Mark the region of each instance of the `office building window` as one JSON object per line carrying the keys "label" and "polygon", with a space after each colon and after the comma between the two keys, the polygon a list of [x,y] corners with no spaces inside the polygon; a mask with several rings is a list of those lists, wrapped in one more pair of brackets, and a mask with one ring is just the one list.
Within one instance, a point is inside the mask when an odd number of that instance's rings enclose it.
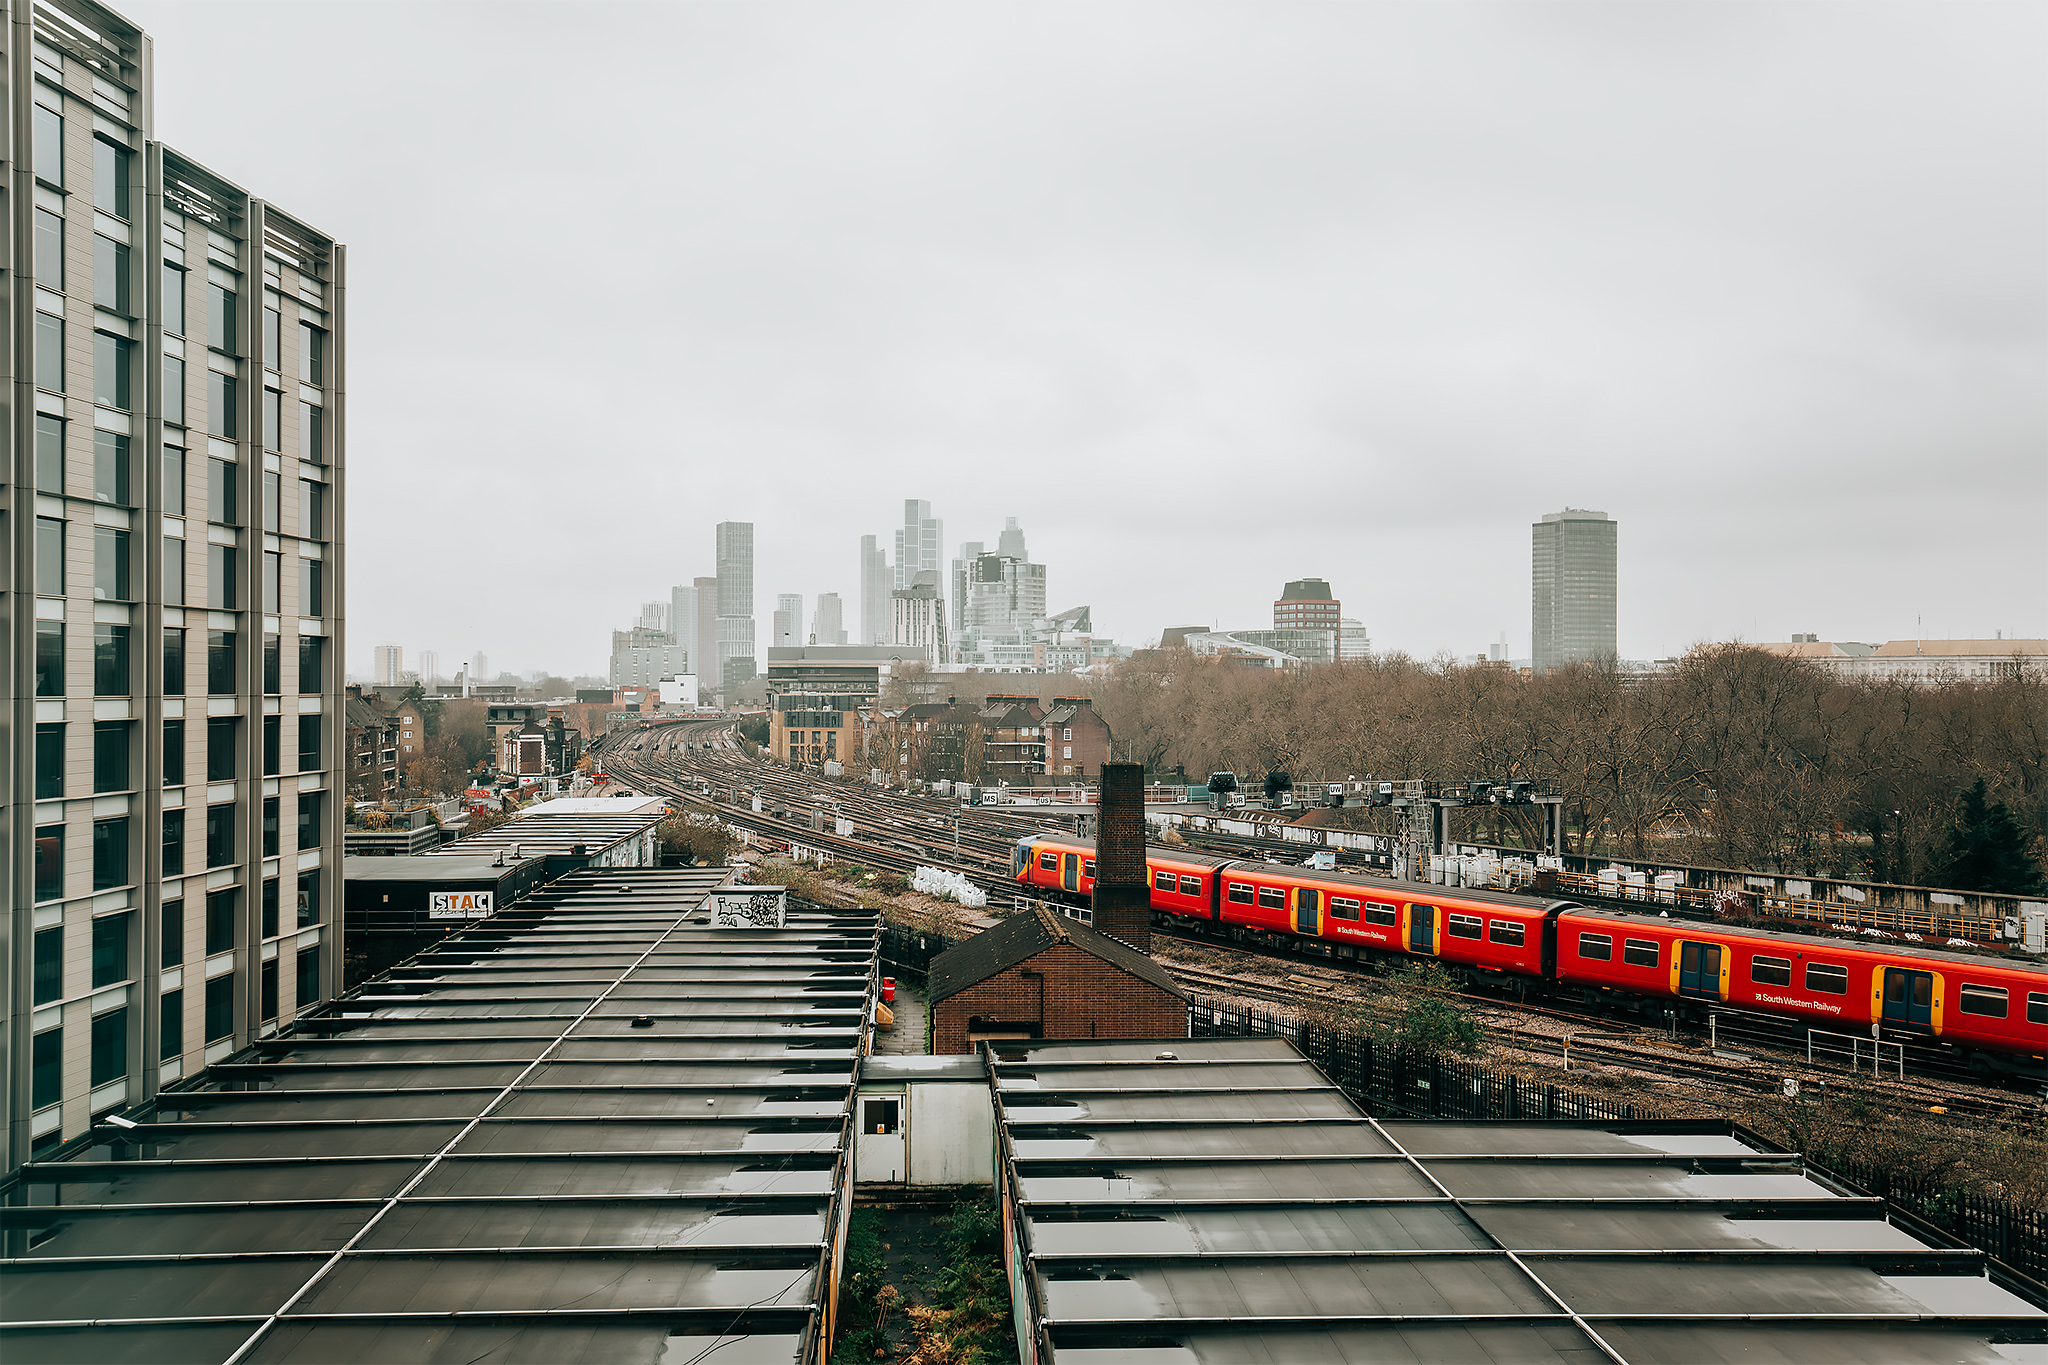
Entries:
{"label": "office building window", "polygon": [[237,378],[208,370],[209,396],[208,430],[212,435],[232,440],[238,436],[238,416],[237,412],[238,384]]}
{"label": "office building window", "polygon": [[209,717],[207,721],[207,762],[206,777],[209,782],[232,781],[237,775],[237,746],[239,717]]}
{"label": "office building window", "polygon": [[[277,390],[265,388],[263,392],[263,445],[266,450],[282,450],[281,414],[283,394]],[[266,526],[275,526],[274,519],[266,519]]]}
{"label": "office building window", "polygon": [[304,928],[320,922],[320,873],[316,870],[299,874],[297,885],[297,927]]}
{"label": "office building window", "polygon": [[100,137],[94,137],[95,176],[94,201],[96,207],[114,216],[125,219],[130,217],[130,163],[134,152]]}
{"label": "office building window", "polygon": [[46,414],[36,414],[35,481],[37,491],[59,496],[65,493],[65,424],[64,419]]}
{"label": "office building window", "polygon": [[160,1060],[168,1061],[179,1057],[183,1051],[183,1012],[182,989],[164,993],[160,998]]}
{"label": "office building window", "polygon": [[234,1034],[234,973],[230,972],[207,981],[205,989],[204,1028],[207,1043],[229,1038]]}
{"label": "office building window", "polygon": [[240,524],[239,493],[239,470],[237,465],[229,461],[211,460],[209,475],[209,519],[217,523],[236,525]]}
{"label": "office building window", "polygon": [[235,854],[234,807],[231,803],[207,808],[206,819],[207,856],[209,868],[232,865],[236,861]]}
{"label": "office building window", "polygon": [[163,630],[163,687],[166,695],[183,696],[186,690],[186,630],[181,627],[171,627]]}
{"label": "office building window", "polygon": [[65,827],[61,824],[37,827],[35,833],[34,899],[37,903],[60,898],[63,893],[63,848]]}
{"label": "office building window", "polygon": [[59,1103],[61,1098],[62,1052],[62,1030],[60,1026],[33,1035],[31,1065],[31,1108],[40,1110]]}
{"label": "office building window", "polygon": [[207,289],[209,316],[209,341],[213,348],[231,354],[237,353],[237,295],[217,284],[209,283]]}
{"label": "office building window", "polygon": [[315,464],[324,462],[323,411],[321,407],[303,402],[299,405],[301,413],[299,454],[301,459]]}
{"label": "office building window", "polygon": [[281,313],[276,309],[266,307],[263,311],[263,365],[271,370],[281,372]]}
{"label": "office building window", "polygon": [[261,1021],[267,1022],[275,1019],[279,1012],[278,961],[274,958],[261,964],[259,980],[259,1009]]}
{"label": "office building window", "polygon": [[34,108],[33,149],[36,179],[61,189],[64,185],[63,131],[64,119],[60,114],[37,104]]}
{"label": "office building window", "polygon": [[94,723],[94,742],[93,789],[95,793],[119,792],[130,789],[130,721],[102,721]]}
{"label": "office building window", "polygon": [[319,974],[319,950],[315,948],[301,950],[297,955],[296,1003],[298,1011],[302,1012],[320,999]]}
{"label": "office building window", "polygon": [[181,875],[184,870],[184,852],[185,814],[182,810],[162,812],[162,870],[165,877]]}
{"label": "office building window", "polygon": [[321,770],[321,717],[316,715],[303,715],[298,718],[298,757],[297,770],[302,773]]}
{"label": "office building window", "polygon": [[279,851],[280,797],[265,798],[262,806],[261,823],[262,857],[276,857]]}
{"label": "office building window", "polygon": [[61,999],[63,994],[63,927],[59,925],[35,931],[33,939],[33,1004],[40,1005]]}
{"label": "office building window", "polygon": [[180,426],[186,425],[185,376],[185,362],[181,357],[166,355],[162,357],[163,401],[162,417],[165,422]]}
{"label": "office building window", "polygon": [[65,750],[65,725],[59,723],[37,723],[35,731],[35,799],[61,798],[64,794]]}
{"label": "office building window", "polygon": [[95,498],[99,502],[123,506],[131,505],[130,439],[126,435],[95,430]]}
{"label": "office building window", "polygon": [[186,331],[186,318],[185,297],[186,272],[180,265],[166,260],[161,267],[161,283],[164,331],[183,337]]}
{"label": "office building window", "polygon": [[131,691],[129,640],[131,626],[117,624],[95,623],[95,695],[104,697],[125,696]]}
{"label": "office building window", "polygon": [[93,827],[93,890],[100,891],[128,885],[129,879],[129,821],[127,817],[96,822]]}
{"label": "office building window", "polygon": [[132,315],[130,267],[130,249],[127,245],[96,234],[93,239],[95,251],[95,305],[124,315]]}
{"label": "office building window", "polygon": [[301,480],[300,537],[307,539],[320,539],[324,537],[324,503],[325,485],[311,480]]}
{"label": "office building window", "polygon": [[[281,553],[265,551],[262,558],[262,579],[263,609],[266,613],[275,614],[281,610]],[[266,691],[276,691],[276,687],[266,687]]]}
{"label": "office building window", "polygon": [[125,1006],[94,1016],[91,1021],[90,1084],[95,1088],[124,1078],[127,1072],[127,1010]]}
{"label": "office building window", "polygon": [[94,400],[101,405],[124,410],[131,407],[131,377],[134,343],[130,340],[102,332],[95,332]]}
{"label": "office building window", "polygon": [[323,808],[324,792],[301,792],[298,798],[298,838],[297,847],[302,850],[318,847],[322,841],[321,817]]}
{"label": "office building window", "polygon": [[60,394],[66,392],[65,371],[65,330],[63,320],[46,313],[37,312],[35,316],[36,333],[35,348],[35,381],[37,386],[47,391]]}
{"label": "office building window", "polygon": [[317,636],[301,636],[299,642],[299,677],[298,690],[301,695],[319,694],[322,690],[324,654],[324,638]]}
{"label": "office building window", "polygon": [[182,899],[167,900],[162,904],[160,914],[160,967],[169,968],[181,965],[184,959],[184,903]]}
{"label": "office building window", "polygon": [[263,476],[263,507],[262,530],[273,533],[281,530],[281,476],[274,472],[265,472]]}
{"label": "office building window", "polygon": [[267,939],[276,937],[279,932],[279,880],[275,878],[264,879],[261,885],[260,900],[261,938]]}
{"label": "office building window", "polygon": [[162,542],[162,597],[165,605],[180,606],[185,603],[185,542],[181,539],[165,537]]}
{"label": "office building window", "polygon": [[229,631],[208,631],[208,693],[217,695],[237,693],[237,633]]}
{"label": "office building window", "polygon": [[300,612],[303,616],[320,616],[324,613],[323,561],[311,559],[301,559],[301,590]]}
{"label": "office building window", "polygon": [[65,288],[64,249],[65,222],[59,214],[39,207],[34,212],[33,267],[36,283],[59,293]]}
{"label": "office building window", "polygon": [[323,382],[325,332],[303,321],[300,325],[301,337],[300,378],[305,383],[318,386]]}
{"label": "office building window", "polygon": [[239,572],[239,552],[237,547],[209,544],[209,606],[215,609],[233,610],[239,606],[238,578]]}
{"label": "office building window", "polygon": [[92,921],[92,985],[95,989],[129,980],[130,913],[101,915]]}
{"label": "office building window", "polygon": [[94,598],[103,601],[127,601],[131,598],[130,532],[109,527],[95,526],[94,531]]}
{"label": "office building window", "polygon": [[185,722],[181,719],[163,721],[162,768],[162,784],[167,787],[180,786],[184,784],[185,752]]}
{"label": "office building window", "polygon": [[266,633],[263,637],[262,676],[262,691],[269,696],[281,693],[281,648],[280,637],[273,633]]}
{"label": "office building window", "polygon": [[66,590],[65,557],[65,521],[56,518],[38,517],[35,523],[35,592],[45,596],[63,596]]}
{"label": "office building window", "polygon": [[205,941],[205,955],[210,957],[233,948],[237,944],[236,919],[240,889],[233,887],[209,893],[206,902]]}
{"label": "office building window", "polygon": [[264,776],[278,776],[281,770],[281,716],[269,715],[262,718],[262,772]]}
{"label": "office building window", "polygon": [[186,452],[183,448],[167,445],[162,448],[164,513],[181,516],[185,513]]}
{"label": "office building window", "polygon": [[36,695],[40,697],[63,697],[66,691],[65,646],[65,623],[60,621],[37,620],[36,625]]}

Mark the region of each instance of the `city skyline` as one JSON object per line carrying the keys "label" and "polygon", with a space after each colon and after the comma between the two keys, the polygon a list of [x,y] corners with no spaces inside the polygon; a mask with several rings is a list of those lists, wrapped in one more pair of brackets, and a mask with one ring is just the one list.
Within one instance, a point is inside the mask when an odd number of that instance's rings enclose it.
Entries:
{"label": "city skyline", "polygon": [[[859,535],[891,545],[904,497],[928,500],[955,536],[986,542],[1020,513],[1061,604],[1091,602],[1100,632],[1141,644],[1169,623],[1262,621],[1277,578],[1324,577],[1384,649],[1472,656],[1509,629],[1511,656],[1527,656],[1528,524],[1562,505],[1603,507],[1630,528],[1617,646],[1626,657],[1666,657],[1704,639],[1844,638],[2048,636],[2030,550],[2048,493],[2048,270],[2048,142],[2033,84],[2048,47],[2041,7],[1634,7],[1510,6],[923,8],[808,12],[799,42],[770,9],[625,8],[636,43],[679,55],[671,80],[617,83],[612,28],[507,19],[492,64],[457,71],[441,56],[473,39],[473,10],[425,2],[407,8],[410,42],[393,45],[379,10],[268,6],[261,26],[210,0],[132,5],[159,45],[159,117],[208,131],[212,163],[355,242],[375,243],[381,269],[352,298],[357,488],[406,488],[357,516],[348,668],[362,673],[377,641],[492,651],[511,669],[601,670],[603,632],[691,570],[715,520],[754,521],[761,587],[838,592],[857,619]],[[498,556],[455,641],[407,579],[422,546],[453,545],[446,508],[503,543],[561,546],[560,554]],[[592,240],[606,253],[662,260],[623,291],[541,303],[466,282],[519,276],[528,240]],[[622,213],[593,229],[572,200],[533,202],[521,180],[537,157],[631,189]],[[531,69],[595,99],[523,101],[486,140],[464,137],[505,69]],[[435,225],[492,216],[527,226],[502,240]],[[388,155],[424,129],[437,155]]]}

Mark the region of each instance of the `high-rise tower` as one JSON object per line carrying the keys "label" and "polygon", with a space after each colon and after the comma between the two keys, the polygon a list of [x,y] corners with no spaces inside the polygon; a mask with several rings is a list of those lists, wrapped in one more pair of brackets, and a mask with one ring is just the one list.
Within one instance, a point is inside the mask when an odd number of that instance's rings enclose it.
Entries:
{"label": "high-rise tower", "polygon": [[861,567],[860,628],[862,645],[888,644],[892,637],[891,574],[886,552],[880,549],[876,535],[862,536],[860,545]]}
{"label": "high-rise tower", "polygon": [[904,505],[904,521],[895,538],[894,588],[901,589],[917,585],[917,575],[924,572],[941,573],[942,521],[931,516],[929,501],[906,499]]}
{"label": "high-rise tower", "polygon": [[754,601],[754,524],[724,521],[716,526],[717,618],[718,685],[729,691],[756,676]]}
{"label": "high-rise tower", "polygon": [[1610,658],[1617,654],[1616,602],[1618,525],[1603,512],[1568,508],[1532,524],[1532,669],[1538,675],[1564,664]]}
{"label": "high-rise tower", "polygon": [[151,39],[108,8],[70,0],[0,0],[10,78],[6,297],[11,469],[0,490],[11,570],[0,578],[10,680],[4,773],[6,904],[5,1116],[7,1169],[88,1133],[97,1115],[145,1102],[161,1088],[286,1027],[338,986],[342,818],[347,799],[342,694],[345,247],[155,139]]}

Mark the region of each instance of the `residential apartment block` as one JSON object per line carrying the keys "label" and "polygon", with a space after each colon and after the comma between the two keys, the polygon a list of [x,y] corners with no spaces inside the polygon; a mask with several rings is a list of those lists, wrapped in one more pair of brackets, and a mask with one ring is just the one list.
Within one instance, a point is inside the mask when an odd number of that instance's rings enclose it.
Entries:
{"label": "residential apartment block", "polygon": [[282,1027],[337,986],[343,744],[344,247],[154,137],[150,39],[112,10],[80,0],[3,0],[11,120],[7,362],[12,457],[0,488],[12,559],[0,600],[11,643],[4,829],[10,923],[4,1047],[8,1167],[86,1133],[95,1114],[131,1104]]}

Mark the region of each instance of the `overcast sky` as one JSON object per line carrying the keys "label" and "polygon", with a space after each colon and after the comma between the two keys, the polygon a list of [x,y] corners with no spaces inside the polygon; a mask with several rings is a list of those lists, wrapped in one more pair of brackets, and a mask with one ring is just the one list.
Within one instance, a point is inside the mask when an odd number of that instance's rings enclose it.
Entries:
{"label": "overcast sky", "polygon": [[1530,648],[1530,522],[1569,503],[1620,521],[1620,652],[1658,658],[1705,639],[1851,639],[2048,634],[2048,256],[2048,8],[2037,4],[436,4],[114,2],[155,36],[158,136],[349,245],[348,666],[366,672],[374,644],[489,654],[494,669],[596,672],[638,603],[712,571],[715,522],[756,522],[760,639],[777,593],[839,591],[857,628],[859,536],[889,538],[906,496],[930,499],[952,549],[1020,517],[1055,609],[1091,602],[1097,632],[1142,645],[1170,623],[1262,627],[1286,578],[1323,575],[1380,648],[1473,655],[1505,629],[1516,657]]}

